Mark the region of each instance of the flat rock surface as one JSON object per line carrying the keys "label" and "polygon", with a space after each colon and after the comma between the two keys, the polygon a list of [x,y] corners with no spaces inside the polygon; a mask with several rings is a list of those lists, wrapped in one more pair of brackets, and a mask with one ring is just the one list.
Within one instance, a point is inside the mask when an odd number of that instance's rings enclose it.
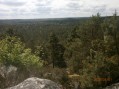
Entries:
{"label": "flat rock surface", "polygon": [[61,87],[62,86],[50,80],[37,78],[35,77],[31,77],[33,78],[29,78],[24,81],[21,83],[13,87],[7,88],[8,89],[64,89]]}

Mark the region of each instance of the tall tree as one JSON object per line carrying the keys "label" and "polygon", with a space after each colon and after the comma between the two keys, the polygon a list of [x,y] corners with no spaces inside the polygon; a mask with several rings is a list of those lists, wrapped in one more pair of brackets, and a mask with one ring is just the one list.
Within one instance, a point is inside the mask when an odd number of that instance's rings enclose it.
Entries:
{"label": "tall tree", "polygon": [[118,25],[117,22],[118,24],[117,13],[115,9],[115,12],[113,16],[113,23],[112,27],[114,35],[115,44],[117,53],[119,56],[119,52],[118,43],[117,32],[119,28],[118,29]]}
{"label": "tall tree", "polygon": [[59,44],[59,43],[58,39],[54,33],[51,33],[50,36],[50,41],[49,39],[50,47],[51,57],[53,64],[53,69],[56,65],[56,67],[62,68],[66,67],[66,65],[65,61],[63,57],[65,49],[63,46],[64,45]]}

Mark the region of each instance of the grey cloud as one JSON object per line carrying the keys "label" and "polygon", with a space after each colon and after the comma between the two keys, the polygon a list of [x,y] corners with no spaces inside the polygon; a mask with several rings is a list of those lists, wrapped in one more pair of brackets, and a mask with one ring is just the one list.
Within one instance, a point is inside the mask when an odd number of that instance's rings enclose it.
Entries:
{"label": "grey cloud", "polygon": [[[109,8],[106,8],[105,15],[113,15],[115,13],[115,9],[118,13],[119,11],[119,7],[111,8],[113,7]],[[103,14],[103,13],[102,12],[102,14]]]}
{"label": "grey cloud", "polygon": [[87,6],[89,7],[83,6],[81,10],[81,11],[86,12],[93,12],[91,13],[95,12],[93,13],[97,12],[101,12],[99,13],[106,11],[107,6],[105,5],[101,5],[99,6]]}
{"label": "grey cloud", "polygon": [[50,14],[51,10],[51,7],[45,6],[39,6],[36,8],[36,12],[42,14]]}
{"label": "grey cloud", "polygon": [[72,3],[67,4],[67,8],[70,10],[75,10],[73,11],[79,10],[81,10],[79,9],[83,6],[81,5],[79,5],[79,4],[75,2],[74,4],[74,2]]}
{"label": "grey cloud", "polygon": [[6,14],[4,13],[0,13],[0,16],[6,16]]}
{"label": "grey cloud", "polygon": [[109,12],[114,12],[115,10],[119,11],[119,7],[114,7],[116,8],[107,8],[107,10],[111,11]]}
{"label": "grey cloud", "polygon": [[106,5],[101,5],[103,6],[96,6],[92,7],[94,8],[94,12],[95,11],[101,12],[100,13],[105,11],[107,7]]}
{"label": "grey cloud", "polygon": [[50,7],[51,0],[40,0],[35,4],[36,8],[31,11],[36,12],[36,14],[40,14],[38,13],[43,14],[47,14],[51,12],[51,5]]}
{"label": "grey cloud", "polygon": [[77,3],[69,3],[67,6],[71,8],[79,8],[81,6]]}
{"label": "grey cloud", "polygon": [[45,6],[45,5],[41,3],[37,3],[34,5],[39,6]]}
{"label": "grey cloud", "polygon": [[[115,4],[111,5],[111,0],[110,1],[109,3],[102,3],[107,0],[96,0],[98,1],[92,0],[64,0],[64,3],[63,3],[63,0],[61,0],[62,1],[61,3],[60,1],[60,0],[4,0],[0,0],[0,6],[1,4],[0,13],[1,18],[0,16],[1,19],[3,16],[7,18],[21,18],[40,17],[38,16],[45,17],[61,17],[66,16],[64,17],[71,16],[91,16],[93,14],[97,14],[95,13],[99,12],[104,15],[108,14],[113,13],[115,9],[118,11],[119,11],[119,9],[118,5]],[[58,1],[59,3],[56,2]]]}
{"label": "grey cloud", "polygon": [[2,11],[2,14],[4,12],[8,12],[9,10],[0,9],[0,15]]}
{"label": "grey cloud", "polygon": [[0,1],[0,4],[10,6],[21,6],[25,4],[25,2],[15,1]]}
{"label": "grey cloud", "polygon": [[47,5],[51,4],[51,0],[39,0],[41,1],[36,1],[38,2],[34,5],[39,6],[49,6]]}

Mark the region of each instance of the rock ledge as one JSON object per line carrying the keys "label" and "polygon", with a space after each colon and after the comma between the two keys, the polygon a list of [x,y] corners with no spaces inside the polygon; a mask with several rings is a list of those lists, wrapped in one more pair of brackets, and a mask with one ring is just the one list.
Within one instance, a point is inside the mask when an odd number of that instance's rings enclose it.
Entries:
{"label": "rock ledge", "polygon": [[7,88],[8,89],[63,89],[62,86],[50,80],[37,78],[35,77],[31,77],[33,78],[29,78],[24,81],[21,83],[13,87]]}

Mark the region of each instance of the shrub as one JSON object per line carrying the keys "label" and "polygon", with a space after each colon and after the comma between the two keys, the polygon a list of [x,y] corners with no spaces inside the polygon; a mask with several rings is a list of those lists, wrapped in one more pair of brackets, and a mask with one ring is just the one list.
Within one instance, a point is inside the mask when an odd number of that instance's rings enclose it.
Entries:
{"label": "shrub", "polygon": [[[39,57],[32,53],[31,50],[32,49],[26,48],[25,49],[25,45],[21,42],[19,38],[15,37],[6,36],[4,39],[0,40],[0,65],[6,66],[6,71],[8,67],[9,69],[9,65],[10,67],[11,65],[16,67],[17,68],[17,72],[15,76],[16,81],[15,79],[13,82],[17,81],[16,82],[18,83],[22,81],[26,78],[32,75],[33,76],[35,76],[35,74],[38,74],[40,69],[38,68],[41,68],[42,64],[43,64]],[[5,86],[6,87],[11,86],[10,83],[12,83],[12,80],[8,80],[12,78],[8,78],[9,76],[10,75],[6,76],[5,77],[5,84],[4,82]],[[10,85],[5,85],[9,83],[7,82],[11,82],[8,84]]]}
{"label": "shrub", "polygon": [[19,38],[15,37],[11,37],[7,36],[6,38],[0,41],[0,63],[1,63],[7,66],[11,65],[15,66],[19,68],[24,68],[28,70],[32,67],[34,67],[38,68],[42,66],[42,61],[40,61],[40,58],[34,54],[31,53],[31,49],[28,48],[26,49],[24,44],[21,42]]}

